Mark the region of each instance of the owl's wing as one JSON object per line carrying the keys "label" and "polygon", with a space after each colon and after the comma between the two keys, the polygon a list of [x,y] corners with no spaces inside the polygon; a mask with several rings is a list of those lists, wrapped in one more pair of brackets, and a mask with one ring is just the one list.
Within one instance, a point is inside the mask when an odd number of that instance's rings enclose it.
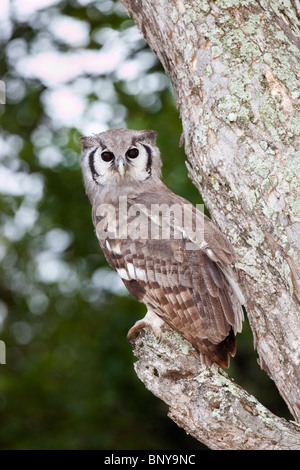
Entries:
{"label": "owl's wing", "polygon": [[[235,332],[240,331],[243,317],[241,305],[241,295],[234,292],[238,288],[230,273],[229,266],[235,257],[232,247],[222,235],[202,213],[198,213],[195,208],[191,209],[194,216],[194,229],[197,225],[202,234],[197,240],[195,235],[186,233],[188,228],[175,217],[168,220],[150,212],[153,202],[158,200],[165,208],[177,204],[187,204],[192,208],[190,203],[170,192],[159,194],[143,193],[128,200],[128,205],[137,204],[146,210],[149,224],[148,229],[148,237],[135,239],[129,238],[113,238],[100,241],[102,248],[109,263],[118,273],[131,294],[138,300],[143,302],[170,326],[178,331],[200,351],[207,355],[215,362],[227,367],[229,362],[229,354],[235,355]],[[171,236],[178,232],[184,234],[180,238],[162,239],[162,231],[167,223],[171,223]],[[150,230],[154,228],[156,239],[151,236]],[[195,249],[186,249],[189,242]]]}

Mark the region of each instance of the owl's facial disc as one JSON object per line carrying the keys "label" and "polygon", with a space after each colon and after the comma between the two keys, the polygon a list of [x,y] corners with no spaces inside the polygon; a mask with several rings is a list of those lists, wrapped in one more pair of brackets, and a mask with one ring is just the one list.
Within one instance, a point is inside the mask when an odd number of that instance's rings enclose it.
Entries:
{"label": "owl's facial disc", "polygon": [[123,180],[124,180],[125,176],[125,173],[128,166],[127,162],[123,159],[123,157],[116,158],[116,157],[113,152],[109,151],[106,147],[101,153],[101,157],[103,161],[109,163],[112,169],[117,171]]}
{"label": "owl's facial disc", "polygon": [[118,172],[122,180],[124,180],[126,172],[129,168],[131,166],[131,162],[135,159],[136,159],[139,154],[139,150],[136,147],[132,146],[126,151],[124,158],[123,156],[116,159],[114,166],[114,167]]}
{"label": "owl's facial disc", "polygon": [[115,184],[128,184],[135,181],[145,181],[151,176],[152,156],[152,152],[150,146],[139,142],[135,138],[134,142],[122,142],[117,145],[113,143],[107,142],[100,140],[100,153],[95,148],[89,155],[89,164],[93,179],[100,185],[108,181]]}

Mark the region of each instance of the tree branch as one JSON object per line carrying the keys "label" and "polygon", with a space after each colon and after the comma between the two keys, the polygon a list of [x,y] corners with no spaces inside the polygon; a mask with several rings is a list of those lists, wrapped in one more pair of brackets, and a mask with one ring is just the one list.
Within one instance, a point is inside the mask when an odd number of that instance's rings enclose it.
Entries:
{"label": "tree branch", "polygon": [[149,390],[169,406],[168,416],[189,434],[213,450],[300,450],[300,425],[275,416],[255,399],[232,380],[222,369],[214,367],[209,369],[200,362],[191,345],[179,334],[169,329],[164,330],[160,342],[156,338],[151,329],[147,328],[134,340],[134,354],[139,360],[133,365],[138,376]]}

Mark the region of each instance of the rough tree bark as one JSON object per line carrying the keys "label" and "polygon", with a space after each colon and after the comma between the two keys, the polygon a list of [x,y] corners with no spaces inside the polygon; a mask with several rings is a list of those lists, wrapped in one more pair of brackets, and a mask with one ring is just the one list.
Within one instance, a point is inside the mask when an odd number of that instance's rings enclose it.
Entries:
{"label": "rough tree bark", "polygon": [[[279,1],[219,0],[121,0],[163,65],[172,82],[177,104],[180,110],[190,177],[199,190],[214,220],[233,243],[237,252],[237,277],[247,298],[247,313],[253,333],[260,365],[274,381],[296,421],[300,421],[300,331],[299,308],[300,299],[299,248],[300,215],[299,176],[300,172],[299,145],[300,121],[298,112],[300,95],[299,78],[300,41],[299,22],[300,13],[292,0]],[[193,371],[184,378],[184,367],[191,371],[181,354],[173,358],[149,354],[149,337],[148,333],[135,344],[135,353],[140,359],[136,367],[139,376],[150,389],[169,404],[171,417],[188,431],[213,448],[299,448],[299,428],[268,414],[267,426],[280,434],[284,426],[292,426],[288,432],[295,436],[280,446],[280,438],[265,436],[260,424],[261,415],[249,396],[241,398],[239,387],[230,382],[222,389],[225,378],[216,371],[197,373]],[[199,422],[185,402],[172,402],[172,390],[180,394],[192,379],[197,384],[185,397],[199,398]],[[242,409],[251,416],[251,423],[245,418],[249,439],[241,442],[236,425]],[[191,415],[202,431],[191,430],[188,419]],[[205,389],[210,391],[211,402],[200,401]],[[216,438],[207,439],[204,422]],[[218,437],[221,422],[227,431]],[[222,382],[219,386],[215,384],[218,376]],[[179,375],[172,374],[177,368],[181,371]],[[150,367],[157,360],[160,366]],[[153,381],[149,380],[150,369]],[[262,438],[266,447],[261,447]]]}

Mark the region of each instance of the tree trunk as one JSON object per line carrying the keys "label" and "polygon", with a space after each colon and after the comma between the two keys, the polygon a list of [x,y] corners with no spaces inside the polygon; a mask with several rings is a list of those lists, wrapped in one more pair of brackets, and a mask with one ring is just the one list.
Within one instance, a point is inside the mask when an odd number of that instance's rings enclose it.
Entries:
{"label": "tree trunk", "polygon": [[236,0],[219,0],[210,2],[206,0],[121,0],[163,65],[172,82],[181,117],[190,177],[199,190],[212,218],[232,242],[237,252],[237,277],[247,299],[246,309],[253,333],[260,365],[273,380],[296,420],[300,421],[300,334],[299,305],[300,301],[299,246],[300,215],[299,176],[300,172],[299,149],[300,120],[298,115],[300,90],[299,83],[299,30],[296,24],[300,14],[293,1],[279,2]]}

